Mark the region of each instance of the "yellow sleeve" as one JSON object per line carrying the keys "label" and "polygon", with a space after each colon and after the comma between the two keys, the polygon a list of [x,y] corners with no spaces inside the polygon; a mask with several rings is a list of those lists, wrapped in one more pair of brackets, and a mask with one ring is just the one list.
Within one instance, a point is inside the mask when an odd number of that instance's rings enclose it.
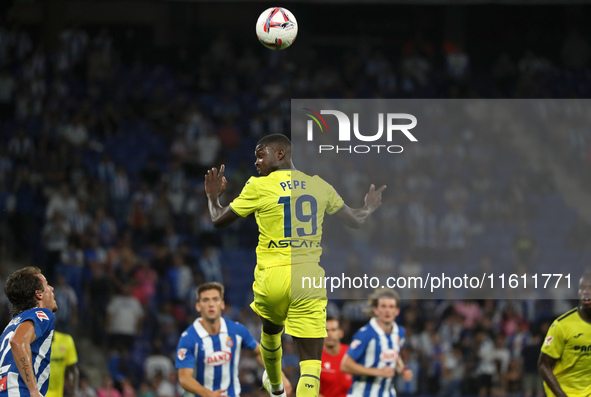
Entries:
{"label": "yellow sleeve", "polygon": [[552,358],[557,360],[561,358],[564,350],[565,342],[564,332],[562,327],[558,321],[554,321],[550,327],[547,334],[542,347],[541,351]]}
{"label": "yellow sleeve", "polygon": [[340,209],[341,209],[344,204],[344,200],[341,198],[332,185],[324,181],[326,187],[327,199],[328,203],[326,208],[326,212],[330,215],[334,214]]}
{"label": "yellow sleeve", "polygon": [[246,183],[242,191],[239,196],[230,203],[230,207],[238,216],[244,217],[252,213],[257,209],[259,204],[259,200],[257,184],[258,179],[255,177],[251,177]]}
{"label": "yellow sleeve", "polygon": [[75,364],[78,362],[77,352],[76,349],[73,339],[70,335],[67,335],[67,337],[64,343],[66,346],[66,354],[64,358],[65,365],[68,366]]}

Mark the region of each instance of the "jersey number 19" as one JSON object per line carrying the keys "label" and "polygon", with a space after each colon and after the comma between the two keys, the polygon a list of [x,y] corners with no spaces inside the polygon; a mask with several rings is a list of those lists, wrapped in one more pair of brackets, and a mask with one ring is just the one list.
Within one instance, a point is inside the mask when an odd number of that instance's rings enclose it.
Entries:
{"label": "jersey number 19", "polygon": [[[305,224],[310,224],[311,228],[311,232],[306,232],[306,227],[297,227],[295,231],[298,237],[317,235],[318,223],[317,217],[318,209],[318,204],[316,199],[314,196],[306,194],[298,197],[294,202],[295,217],[298,222]],[[292,219],[291,196],[281,196],[276,204],[283,205],[284,219],[284,238],[292,238]],[[309,203],[310,213],[304,213],[304,203]]]}

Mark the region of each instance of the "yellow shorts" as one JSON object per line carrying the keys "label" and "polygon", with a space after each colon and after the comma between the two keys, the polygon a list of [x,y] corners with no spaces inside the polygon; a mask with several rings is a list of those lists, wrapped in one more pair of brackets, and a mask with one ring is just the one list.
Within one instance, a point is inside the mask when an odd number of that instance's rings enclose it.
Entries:
{"label": "yellow shorts", "polygon": [[323,282],[325,273],[323,269],[315,262],[314,264],[305,264],[278,266],[261,269],[257,266],[255,270],[255,280],[253,284],[254,300],[250,305],[254,312],[273,323],[279,325],[285,325],[285,332],[295,337],[306,338],[323,338],[327,336],[326,329],[326,311],[327,297]]}

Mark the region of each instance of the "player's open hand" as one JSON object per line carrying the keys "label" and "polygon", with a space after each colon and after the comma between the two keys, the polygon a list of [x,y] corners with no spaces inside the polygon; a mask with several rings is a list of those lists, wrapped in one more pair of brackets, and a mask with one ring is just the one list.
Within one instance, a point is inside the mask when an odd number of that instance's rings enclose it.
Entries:
{"label": "player's open hand", "polygon": [[402,371],[402,374],[401,372],[402,377],[405,382],[409,382],[412,381],[413,377],[413,371],[405,367]]}
{"label": "player's open hand", "polygon": [[386,189],[386,185],[382,185],[380,188],[376,189],[374,184],[371,184],[369,191],[366,195],[364,200],[365,202],[365,206],[372,212],[376,210],[381,204],[382,196],[382,192]]}
{"label": "player's open hand", "polygon": [[215,167],[207,171],[207,173],[205,176],[205,191],[208,198],[215,199],[221,196],[224,192],[226,188],[227,182],[226,178],[224,177],[225,165],[222,164],[219,171]]}

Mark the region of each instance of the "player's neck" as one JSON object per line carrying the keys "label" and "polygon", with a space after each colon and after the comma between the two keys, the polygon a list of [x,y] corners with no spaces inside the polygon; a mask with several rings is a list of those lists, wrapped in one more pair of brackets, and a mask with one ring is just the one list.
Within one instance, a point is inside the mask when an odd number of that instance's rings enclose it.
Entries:
{"label": "player's neck", "polygon": [[219,318],[213,321],[208,321],[204,319],[202,319],[201,324],[206,331],[211,335],[215,335],[219,334],[221,327],[221,322]]}
{"label": "player's neck", "polygon": [[591,308],[584,308],[580,305],[579,304],[578,310],[579,314],[584,321],[591,324]]}
{"label": "player's neck", "polygon": [[378,319],[377,322],[379,326],[383,329],[386,334],[388,334],[392,332],[393,328],[393,323],[389,322],[383,322]]}
{"label": "player's neck", "polygon": [[284,160],[284,161],[279,162],[277,170],[295,169],[295,167],[292,161],[290,160]]}
{"label": "player's neck", "polygon": [[329,355],[335,356],[339,354],[341,348],[340,343],[339,343],[334,346],[330,347],[325,347],[326,351]]}

